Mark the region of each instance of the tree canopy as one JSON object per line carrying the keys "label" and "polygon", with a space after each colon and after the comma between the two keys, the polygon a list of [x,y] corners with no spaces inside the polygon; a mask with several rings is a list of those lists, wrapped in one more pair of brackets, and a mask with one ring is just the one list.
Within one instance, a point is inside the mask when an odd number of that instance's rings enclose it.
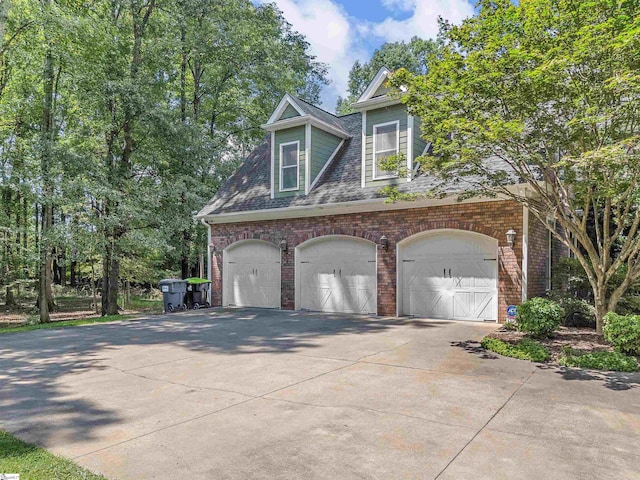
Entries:
{"label": "tree canopy", "polygon": [[192,220],[193,214],[207,201],[239,162],[264,134],[260,128],[284,93],[292,92],[313,103],[318,101],[321,86],[326,83],[326,67],[316,62],[304,37],[293,29],[274,4],[256,6],[249,0],[98,0],[87,3],[73,0],[16,0],[1,3],[0,18],[6,19],[0,45],[0,232],[0,285],[6,288],[8,303],[16,281],[40,278],[42,320],[54,305],[51,296],[51,281],[65,282],[68,273],[73,279],[101,277],[103,314],[116,314],[119,280],[154,281],[166,273],[193,275],[206,251],[205,228]]}
{"label": "tree canopy", "polygon": [[[584,267],[594,293],[598,329],[606,312],[613,309],[628,287],[640,277],[640,5],[634,0],[523,0],[517,5],[508,0],[480,0],[477,15],[456,26],[441,20],[440,33],[441,48],[431,57],[426,75],[399,70],[392,83],[407,89],[401,96],[412,114],[421,117],[423,136],[433,144],[433,154],[420,160],[427,171],[450,182],[456,178],[465,195],[500,195],[521,202],[567,246]],[[516,182],[526,185],[528,193],[509,187]],[[623,279],[615,289],[610,287],[611,279],[621,275]],[[556,219],[557,228],[547,220]]]}

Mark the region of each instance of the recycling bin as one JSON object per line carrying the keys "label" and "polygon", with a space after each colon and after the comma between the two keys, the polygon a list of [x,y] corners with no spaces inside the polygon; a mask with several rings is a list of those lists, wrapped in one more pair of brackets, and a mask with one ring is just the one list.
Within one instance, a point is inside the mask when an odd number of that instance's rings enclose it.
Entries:
{"label": "recycling bin", "polygon": [[209,302],[207,301],[209,288],[211,283],[209,280],[195,277],[185,279],[187,283],[186,302],[188,308],[197,309],[210,306]]}
{"label": "recycling bin", "polygon": [[185,300],[185,296],[187,289],[187,283],[185,280],[177,279],[162,279],[159,283],[159,288],[163,294],[164,310],[166,314],[178,310],[182,310],[186,309]]}

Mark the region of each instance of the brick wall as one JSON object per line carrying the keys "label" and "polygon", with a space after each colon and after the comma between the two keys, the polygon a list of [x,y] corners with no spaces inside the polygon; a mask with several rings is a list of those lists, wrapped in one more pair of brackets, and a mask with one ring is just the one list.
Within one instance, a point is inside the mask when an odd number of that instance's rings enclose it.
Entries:
{"label": "brick wall", "polygon": [[528,229],[529,233],[528,252],[528,259],[527,298],[544,296],[547,288],[548,252],[549,234],[547,228],[533,215],[529,213],[529,224]]}
{"label": "brick wall", "polygon": [[[287,241],[288,251],[282,255],[282,308],[294,309],[295,302],[294,279],[294,250],[297,245],[312,238],[326,235],[339,234],[363,238],[378,243],[381,236],[385,235],[389,240],[388,252],[378,247],[378,281],[377,302],[379,315],[396,315],[396,244],[409,236],[425,231],[446,228],[466,230],[488,235],[498,240],[499,282],[499,320],[504,321],[507,305],[520,303],[522,288],[521,277],[522,249],[516,246],[521,244],[522,206],[512,201],[496,201],[496,202],[461,204],[401,210],[350,214],[226,224],[211,225],[212,241],[216,248],[212,264],[212,305],[222,305],[222,252],[225,247],[239,240],[260,239],[279,245],[282,239]],[[518,232],[515,249],[506,245],[506,231],[512,228]]]}

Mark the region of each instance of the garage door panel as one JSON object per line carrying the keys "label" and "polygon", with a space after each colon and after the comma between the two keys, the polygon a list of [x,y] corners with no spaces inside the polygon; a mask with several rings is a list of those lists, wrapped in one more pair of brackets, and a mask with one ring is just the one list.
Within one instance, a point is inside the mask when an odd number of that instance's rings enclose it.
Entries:
{"label": "garage door panel", "polygon": [[299,308],[304,309],[331,312],[367,313],[376,313],[376,244],[356,239],[337,237],[327,237],[316,240],[310,244],[296,249],[297,274],[298,304]]}
{"label": "garage door panel", "polygon": [[400,261],[401,269],[398,282],[402,289],[402,313],[433,318],[475,320],[497,319],[497,242],[491,238],[460,231],[444,231],[425,235],[411,241],[400,249]]}
{"label": "garage door panel", "polygon": [[223,253],[224,260],[223,271],[223,305],[250,307],[279,308],[281,293],[280,280],[281,276],[280,259],[280,251],[276,246],[260,241],[248,241],[232,246]]}

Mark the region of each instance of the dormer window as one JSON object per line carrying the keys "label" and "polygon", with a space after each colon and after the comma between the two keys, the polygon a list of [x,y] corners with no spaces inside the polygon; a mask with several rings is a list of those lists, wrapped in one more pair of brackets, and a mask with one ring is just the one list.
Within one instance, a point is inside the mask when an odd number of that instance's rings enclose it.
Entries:
{"label": "dormer window", "polygon": [[373,152],[374,166],[374,171],[373,180],[397,177],[398,173],[397,171],[382,170],[381,164],[384,160],[399,153],[400,146],[399,141],[399,121],[378,124],[373,126],[373,142],[374,148]]}
{"label": "dormer window", "polygon": [[294,142],[284,143],[280,144],[280,191],[293,191],[299,189],[299,169],[300,147],[300,143],[296,141]]}

